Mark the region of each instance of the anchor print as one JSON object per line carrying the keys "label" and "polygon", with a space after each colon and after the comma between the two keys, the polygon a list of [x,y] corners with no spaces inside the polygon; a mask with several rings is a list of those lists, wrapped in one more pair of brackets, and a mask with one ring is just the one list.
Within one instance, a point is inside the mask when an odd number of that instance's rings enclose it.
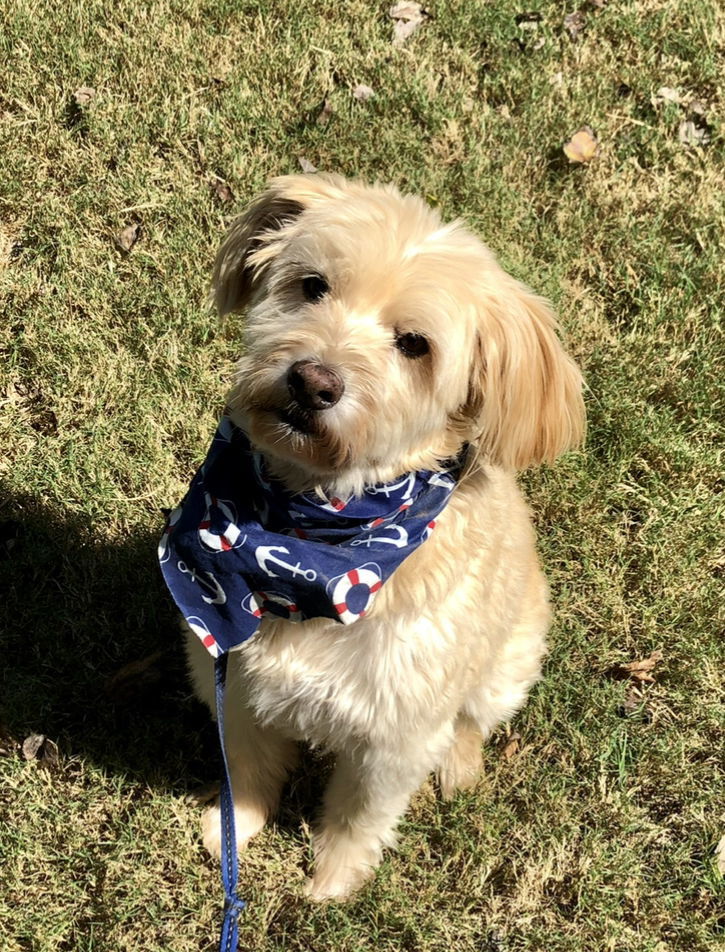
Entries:
{"label": "anchor print", "polygon": [[366,492],[371,495],[384,495],[389,499],[393,494],[398,495],[399,491],[403,490],[401,499],[406,499],[411,495],[415,482],[416,477],[415,473],[410,473],[397,482],[379,486],[367,487]]}
{"label": "anchor print", "polygon": [[[195,569],[187,567],[186,563],[180,560],[177,564],[177,568],[181,573],[190,575],[192,582],[199,584],[200,588],[211,594],[210,595],[202,594],[202,599],[208,604],[225,604],[227,600],[226,595],[222,587],[211,572],[207,571],[199,574]],[[208,580],[203,578],[204,575],[208,576]]]}
{"label": "anchor print", "polygon": [[455,486],[455,479],[447,472],[441,472],[439,473],[433,473],[428,480],[429,485],[435,486],[439,486],[448,490],[452,491]]}
{"label": "anchor print", "polygon": [[281,577],[280,573],[272,570],[269,565],[274,565],[287,570],[293,577],[300,576],[311,582],[317,578],[317,572],[312,569],[303,569],[299,561],[295,564],[286,561],[271,553],[278,553],[289,556],[290,552],[287,548],[279,546],[258,546],[255,552],[256,558],[260,568],[272,578]]}
{"label": "anchor print", "polygon": [[380,531],[396,533],[395,537],[379,535],[369,535],[354,539],[351,543],[352,546],[364,545],[367,547],[376,542],[390,544],[398,548],[404,548],[408,543],[408,533],[406,529],[401,526],[394,525],[384,526]]}

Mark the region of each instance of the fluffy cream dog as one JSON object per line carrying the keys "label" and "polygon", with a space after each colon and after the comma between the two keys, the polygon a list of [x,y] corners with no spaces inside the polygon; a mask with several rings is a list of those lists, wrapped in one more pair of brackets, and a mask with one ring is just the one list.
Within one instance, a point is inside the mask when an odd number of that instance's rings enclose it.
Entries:
{"label": "fluffy cream dog", "polygon": [[[395,189],[319,175],[281,177],[234,223],[218,254],[213,281],[220,314],[249,307],[244,351],[229,402],[232,418],[264,455],[270,470],[292,490],[320,489],[341,497],[412,470],[434,469],[470,444],[468,466],[430,538],[405,560],[381,590],[368,616],[346,627],[324,617],[299,623],[266,618],[256,636],[231,656],[226,706],[227,738],[239,846],[260,830],[274,810],[300,740],[333,752],[337,758],[314,839],[315,865],[307,894],[316,899],[348,896],[372,874],[384,848],[394,845],[396,825],[414,790],[436,768],[444,797],[473,783],[481,770],[481,741],[522,706],[531,685],[538,679],[550,617],[547,586],[538,561],[529,515],[513,471],[550,459],[581,440],[584,420],[580,373],[560,345],[549,305],[503,271],[489,250],[458,222],[447,224],[418,198],[402,195]],[[214,709],[212,661],[196,636],[188,635],[188,657],[197,693]],[[204,843],[213,854],[219,854],[219,809],[213,805],[204,817]]]}

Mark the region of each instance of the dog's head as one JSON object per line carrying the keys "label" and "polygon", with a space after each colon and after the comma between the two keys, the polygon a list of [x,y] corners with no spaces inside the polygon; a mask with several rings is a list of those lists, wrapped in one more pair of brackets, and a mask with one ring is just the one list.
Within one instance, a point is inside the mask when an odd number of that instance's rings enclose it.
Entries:
{"label": "dog's head", "polygon": [[412,469],[435,468],[437,462],[457,454],[465,442],[473,445],[481,458],[507,468],[521,468],[552,458],[581,439],[584,421],[580,373],[560,345],[549,305],[503,271],[487,248],[459,223],[443,224],[438,214],[418,198],[401,195],[394,187],[368,186],[335,176],[278,177],[232,226],[218,254],[214,274],[215,299],[221,315],[249,306],[244,353],[230,401],[235,419],[290,481],[356,489]]}

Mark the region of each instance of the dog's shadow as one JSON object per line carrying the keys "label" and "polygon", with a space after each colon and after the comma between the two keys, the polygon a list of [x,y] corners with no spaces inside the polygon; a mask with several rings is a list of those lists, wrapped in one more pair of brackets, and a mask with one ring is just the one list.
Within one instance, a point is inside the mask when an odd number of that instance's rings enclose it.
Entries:
{"label": "dog's shadow", "polygon": [[[42,734],[58,745],[61,765],[77,756],[124,776],[179,795],[218,781],[221,767],[216,729],[205,706],[194,698],[186,674],[179,623],[157,566],[155,546],[164,521],[160,512],[157,529],[109,539],[103,525],[94,526],[72,513],[59,515],[36,498],[3,492],[0,484],[0,733],[3,748],[21,756],[21,743],[32,734]],[[305,755],[285,794],[279,825],[299,828],[300,815],[312,817],[320,793],[317,764]]]}

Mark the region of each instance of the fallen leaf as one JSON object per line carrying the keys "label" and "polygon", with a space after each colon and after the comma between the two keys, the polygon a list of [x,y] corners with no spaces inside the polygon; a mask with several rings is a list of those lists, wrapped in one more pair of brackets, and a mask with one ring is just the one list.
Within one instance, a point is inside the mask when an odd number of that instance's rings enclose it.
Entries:
{"label": "fallen leaf", "polygon": [[420,3],[401,0],[389,9],[389,15],[394,21],[393,45],[399,47],[403,45],[408,38],[414,34],[430,15]]}
{"label": "fallen leaf", "polygon": [[513,758],[519,752],[520,748],[521,735],[517,732],[513,732],[507,739],[501,750],[501,754],[504,759],[509,760]]}
{"label": "fallen leaf", "polygon": [[321,110],[317,117],[316,121],[317,125],[326,126],[329,122],[334,112],[333,108],[329,100],[325,99],[322,105]]}
{"label": "fallen leaf", "polygon": [[95,88],[82,86],[75,90],[73,97],[77,106],[82,107],[89,105],[91,101],[95,98],[96,94]]}
{"label": "fallen leaf", "polygon": [[353,90],[352,94],[354,98],[362,102],[366,102],[375,95],[373,90],[370,86],[363,84],[358,84]]}
{"label": "fallen leaf", "polygon": [[589,162],[598,154],[599,148],[599,143],[595,133],[591,127],[587,126],[582,126],[563,147],[563,151],[571,163],[585,163]]}
{"label": "fallen leaf", "polygon": [[163,656],[163,651],[157,651],[141,659],[130,662],[120,668],[107,682],[105,686],[105,692],[107,696],[115,701],[128,701],[140,692],[159,682],[161,678],[161,671],[156,664]]}
{"label": "fallen leaf", "polygon": [[542,16],[540,13],[532,11],[528,11],[516,15],[515,20],[516,25],[522,30],[537,31],[542,21]]}
{"label": "fallen leaf", "polygon": [[546,41],[544,36],[537,34],[543,18],[539,12],[525,12],[515,16],[515,22],[519,29],[530,36],[530,39],[517,39],[516,41],[519,48],[522,52],[538,50],[544,46]]}
{"label": "fallen leaf", "polygon": [[298,157],[298,162],[301,168],[304,173],[315,173],[319,170],[313,164],[303,157]]}
{"label": "fallen leaf", "polygon": [[639,715],[644,722],[651,722],[653,715],[652,708],[639,686],[641,682],[629,680],[620,712],[624,717],[633,717]]}
{"label": "fallen leaf", "polygon": [[658,649],[653,651],[649,658],[639,660],[624,664],[618,664],[613,671],[614,675],[625,678],[629,677],[638,682],[653,683],[655,680],[651,673],[657,664],[663,660],[663,652]]}
{"label": "fallen leaf", "polygon": [[693,119],[683,120],[679,125],[678,130],[678,137],[680,142],[684,145],[691,147],[701,147],[709,143],[710,139],[710,132],[707,124],[697,122]]}
{"label": "fallen leaf", "polygon": [[52,767],[57,765],[60,758],[57,744],[44,734],[31,734],[23,741],[22,748],[23,757],[28,761],[37,761],[47,766]]}
{"label": "fallen leaf", "polygon": [[664,86],[659,88],[655,94],[654,99],[657,101],[667,101],[678,104],[682,102],[682,98],[680,92],[674,88]]}
{"label": "fallen leaf", "polygon": [[222,179],[216,176],[211,182],[212,189],[219,200],[226,203],[226,202],[233,201],[235,196],[230,186]]}
{"label": "fallen leaf", "polygon": [[128,225],[119,233],[115,236],[115,243],[118,248],[125,253],[129,253],[141,236],[141,226],[140,222],[135,222]]}
{"label": "fallen leaf", "polygon": [[580,9],[565,16],[563,22],[564,28],[573,41],[577,41],[578,37],[586,29],[586,19],[585,15]]}
{"label": "fallen leaf", "polygon": [[725,834],[720,840],[716,847],[714,852],[715,856],[715,863],[717,868],[721,875],[725,876]]}

